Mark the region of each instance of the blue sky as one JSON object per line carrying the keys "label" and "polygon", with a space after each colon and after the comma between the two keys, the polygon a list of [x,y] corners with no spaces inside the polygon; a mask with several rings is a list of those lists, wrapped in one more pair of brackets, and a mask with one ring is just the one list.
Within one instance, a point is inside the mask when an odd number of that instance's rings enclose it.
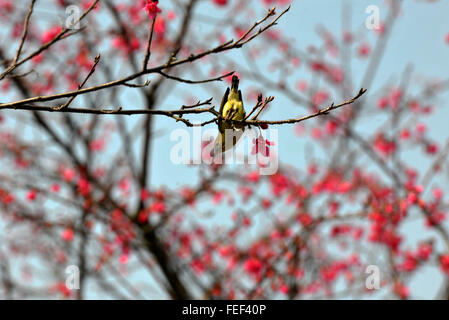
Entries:
{"label": "blue sky", "polygon": [[[420,1],[406,1],[403,6],[403,11],[394,28],[384,57],[377,72],[375,80],[369,91],[374,92],[386,83],[399,84],[401,75],[408,64],[412,64],[414,68],[413,77],[440,78],[444,79],[449,62],[449,46],[443,41],[449,29],[449,21],[444,17],[449,8],[449,3],[444,1],[431,4]],[[305,51],[309,45],[322,46],[322,41],[317,34],[317,25],[321,25],[330,30],[337,30],[336,35],[340,34],[342,22],[342,5],[345,1],[318,0],[316,1],[293,1],[291,11],[281,19],[277,27],[290,37],[299,49]],[[187,169],[183,166],[172,166],[169,160],[170,149],[174,143],[169,141],[169,134],[163,134],[155,141],[152,165],[152,184],[181,184],[195,176],[195,169]],[[281,161],[298,165],[304,160],[300,155],[306,143],[292,134],[294,125],[279,126],[279,156]],[[364,27],[366,16],[365,9],[368,5],[379,4],[382,19],[386,16],[388,8],[383,5],[384,1],[346,1],[352,8],[352,26],[368,43],[373,44],[376,37]],[[264,95],[275,95],[276,99],[272,104],[271,110],[263,116],[267,119],[279,119],[308,114],[307,110],[299,107],[267,87]],[[362,75],[366,67],[366,61],[353,63],[353,76],[355,80],[355,92],[360,88]],[[437,128],[431,132],[436,135],[445,135],[445,120],[442,116],[432,118],[431,126]],[[157,118],[157,128],[163,132],[175,126],[182,127],[180,123],[175,124],[169,119]],[[291,78],[293,86],[295,80],[310,79],[310,71],[303,66]],[[184,87],[183,90],[188,90],[199,99],[211,97],[192,86]],[[179,102],[179,96],[168,96],[163,103],[164,106],[176,106]],[[367,126],[381,120],[374,117],[361,122]],[[224,92],[226,83],[218,83],[216,92]],[[214,97],[214,103],[218,103],[221,98],[221,93]],[[235,52],[233,57],[239,57],[240,52]],[[241,85],[245,88],[244,78]]]}
{"label": "blue sky", "polygon": [[[449,1],[441,1],[431,4],[421,1],[404,1],[402,11],[395,25],[384,56],[372,86],[368,90],[374,92],[387,83],[398,86],[402,74],[407,65],[413,65],[412,82],[419,82],[420,78],[429,79],[444,79],[448,76],[449,58],[449,47],[445,42],[445,37],[449,30],[449,21],[446,16],[449,11]],[[354,31],[360,34],[362,38],[373,46],[376,36],[364,26],[366,17],[365,8],[373,4],[379,5],[382,20],[386,17],[388,10],[383,1],[350,1],[314,0],[312,1],[293,1],[291,10],[279,23],[277,27],[290,37],[299,49],[305,51],[309,45],[322,46],[322,41],[317,34],[317,26],[321,25],[339,35],[342,24],[342,3],[350,4],[352,15],[351,24]],[[155,140],[152,167],[152,184],[175,186],[191,183],[196,178],[196,169],[184,166],[172,166],[169,159],[169,150],[173,144],[166,133]],[[290,163],[300,168],[305,166],[304,155],[307,139],[299,139],[293,134],[294,126],[287,125],[279,127],[279,156],[281,163]],[[424,267],[410,285],[415,298],[433,298],[437,292],[442,276],[432,267]],[[265,119],[279,119],[308,114],[306,110],[293,105],[292,102],[266,88],[265,95],[275,95],[276,99],[269,112],[264,115]],[[425,121],[434,137],[442,144],[448,135],[447,128],[447,105],[440,105],[446,110],[437,112],[437,116],[433,116]],[[421,238],[422,222],[409,222],[402,231],[414,240]],[[355,81],[355,93],[360,87],[363,74],[367,64],[364,60],[353,64],[352,68]],[[378,124],[383,118],[373,115],[364,118],[358,128],[362,134]],[[292,80],[310,79],[310,71],[303,66],[293,75]],[[157,119],[157,130],[166,130],[176,125],[171,120]],[[418,168],[426,168],[428,160],[411,152],[414,162]],[[164,105],[176,105],[177,100],[169,96]],[[225,83],[217,85],[218,90],[225,91]],[[375,108],[375,100],[366,107]],[[193,95],[197,94],[194,87],[189,87]],[[198,92],[197,97],[204,99],[210,96],[203,96]],[[217,104],[221,96],[216,96],[213,101]],[[242,84],[244,89],[245,83],[243,79]],[[232,53],[236,56],[240,53]]]}

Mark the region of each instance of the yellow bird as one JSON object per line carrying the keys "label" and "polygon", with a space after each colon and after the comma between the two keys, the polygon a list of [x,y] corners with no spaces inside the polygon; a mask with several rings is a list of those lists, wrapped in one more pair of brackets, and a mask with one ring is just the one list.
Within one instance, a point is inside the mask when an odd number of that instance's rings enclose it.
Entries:
{"label": "yellow bird", "polygon": [[[239,83],[239,79],[235,74],[232,78],[232,82],[231,89],[228,87],[222,99],[219,112],[224,119],[218,119],[218,127],[219,131],[214,143],[214,154],[226,151],[235,146],[242,135],[244,130],[244,125],[235,123],[226,120],[244,120],[246,114],[243,103],[241,91],[238,89]],[[226,137],[232,138],[232,143],[227,143]]]}

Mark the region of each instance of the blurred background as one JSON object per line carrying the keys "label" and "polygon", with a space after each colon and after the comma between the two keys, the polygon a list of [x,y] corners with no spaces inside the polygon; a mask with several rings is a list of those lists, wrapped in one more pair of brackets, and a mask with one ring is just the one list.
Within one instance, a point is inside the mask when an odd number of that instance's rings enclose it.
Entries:
{"label": "blurred background", "polygon": [[[445,17],[449,4],[444,1],[339,1],[237,0],[107,1],[0,1],[0,269],[2,298],[112,299],[448,299],[449,227],[446,219],[449,139],[447,126],[449,23]],[[175,110],[214,98],[208,106],[217,109],[231,78],[203,83],[187,83],[219,77],[232,71],[238,75],[247,114],[256,105],[258,93],[275,98],[259,116],[260,120],[284,120],[310,115],[323,108],[350,100],[363,88],[368,91],[351,104],[299,123],[274,125],[260,131],[264,140],[271,141],[269,158],[280,165],[276,174],[262,176],[256,164],[181,164],[173,162],[174,132],[185,132],[192,160],[205,144],[194,138],[194,131],[217,133],[215,122],[196,129],[165,114],[150,114],[156,110]],[[33,107],[54,108],[69,102],[72,108],[103,110],[152,110],[146,115],[115,115],[34,111]],[[146,74],[87,93],[75,93],[86,78],[85,89],[140,73],[151,31],[151,53]],[[232,39],[237,41],[274,6],[275,12],[249,33],[245,45],[195,57]],[[367,265],[379,269],[379,288],[368,287]],[[215,118],[212,113],[184,114],[183,119],[199,123]],[[191,56],[193,61],[158,70],[173,54],[179,62]],[[254,149],[254,141],[248,140],[238,154],[245,159]],[[67,18],[80,17],[80,29],[67,28]],[[367,26],[378,17],[380,23],[375,29]],[[43,95],[47,100],[20,101]],[[73,92],[62,99],[52,95]],[[20,56],[13,61],[24,38]],[[18,110],[6,104],[17,101]],[[269,24],[281,15],[275,26]],[[98,65],[93,59],[100,53]]]}

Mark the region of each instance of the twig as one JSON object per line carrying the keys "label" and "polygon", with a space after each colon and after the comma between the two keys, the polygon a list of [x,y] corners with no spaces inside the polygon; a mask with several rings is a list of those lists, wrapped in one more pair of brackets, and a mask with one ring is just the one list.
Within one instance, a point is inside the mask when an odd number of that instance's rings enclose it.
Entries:
{"label": "twig", "polygon": [[205,105],[210,105],[213,99],[214,98],[209,98],[209,99],[203,102],[199,101],[196,104],[192,105],[183,105],[181,108],[181,110],[194,108]]}
{"label": "twig", "polygon": [[258,117],[267,105],[269,103],[275,99],[273,98],[275,97],[271,96],[267,98],[266,98],[264,102],[261,104],[260,108],[257,113],[251,120],[257,120]]}
{"label": "twig", "polygon": [[150,83],[151,82],[147,79],[143,84],[133,84],[125,83],[122,85],[132,88],[138,88],[147,87]]}
{"label": "twig", "polygon": [[299,118],[290,119],[284,120],[273,121],[261,120],[250,120],[244,121],[236,120],[228,120],[236,123],[252,125],[259,125],[263,124],[272,125],[291,124],[300,122],[304,121],[308,119],[327,114],[331,111],[347,105],[351,104],[355,101],[367,91],[362,88],[356,96],[349,100],[337,105],[332,104],[328,107],[320,110],[316,113]]}
{"label": "twig", "polygon": [[[82,88],[86,83],[90,77],[94,72],[96,67],[100,60],[100,56],[99,54],[95,57],[94,64],[85,78],[83,82],[79,85],[78,86],[78,90]],[[55,107],[55,111],[61,110],[67,108],[76,97],[76,96],[77,95],[73,96],[65,104],[58,107]]]}
{"label": "twig", "polygon": [[143,63],[142,70],[146,70],[151,54],[151,45],[153,37],[155,23],[157,16],[153,19],[152,23],[149,37],[147,47],[146,52]]}
{"label": "twig", "polygon": [[[236,44],[244,40],[257,26],[261,24],[265,21],[271,16],[275,15],[275,7],[269,9],[268,14],[262,19],[254,23],[254,25],[243,34],[236,42]],[[289,10],[290,6],[287,8],[287,12]]]}
{"label": "twig", "polygon": [[241,42],[247,34],[251,31],[258,25],[264,22],[268,17],[273,15],[275,14],[274,10],[276,9],[274,8],[269,10],[269,11],[266,17],[258,22],[251,28],[249,32],[248,32],[235,43],[235,45],[240,46],[241,46],[247,43],[268,29],[277,24],[277,22],[285,13],[289,11],[290,7],[290,4],[280,15],[269,24],[262,28],[256,33],[243,42]]}
{"label": "twig", "polygon": [[[0,80],[3,80],[6,76],[8,74],[24,63],[46,50],[51,46],[60,40],[69,32],[68,36],[72,35],[77,33],[78,31],[69,34],[70,29],[65,28],[58,33],[55,38],[41,46],[41,47],[26,57],[8,67],[4,72],[0,74]],[[95,1],[75,22],[75,24],[79,22],[86,17],[88,13],[94,9],[99,0],[95,0]]]}
{"label": "twig", "polygon": [[32,14],[36,0],[31,0],[30,6],[24,21],[24,27],[22,35],[20,44],[18,48],[15,56],[11,65],[12,66],[16,64],[18,60],[28,33],[28,29],[30,18]]}
{"label": "twig", "polygon": [[[47,112],[60,112],[67,113],[90,114],[107,114],[126,115],[149,114],[153,115],[196,114],[205,113],[207,112],[215,114],[215,113],[210,111],[214,107],[194,109],[181,110],[165,110],[143,109],[135,109],[125,110],[121,107],[114,109],[101,109],[85,108],[69,107],[61,109],[58,109],[58,107],[52,106],[26,105],[21,105],[13,109],[16,110],[25,110]],[[0,110],[3,109],[1,106]]]}
{"label": "twig", "polygon": [[80,95],[120,85],[124,85],[128,82],[140,77],[145,74],[158,73],[161,71],[172,68],[176,66],[192,62],[200,59],[208,55],[222,52],[233,49],[238,48],[247,43],[271,27],[281,16],[287,12],[289,8],[287,8],[271,23],[262,29],[250,38],[240,43],[233,43],[233,39],[227,42],[214,48],[195,55],[190,55],[189,57],[179,60],[170,59],[166,64],[156,67],[135,73],[124,78],[99,85],[78,90],[45,96],[39,96],[4,104],[0,104],[0,108],[8,108],[13,109],[19,105],[37,102],[42,102],[56,100],[62,98],[70,97],[76,95]]}
{"label": "twig", "polygon": [[198,84],[211,82],[216,81],[222,81],[222,79],[232,75],[236,72],[234,71],[230,72],[226,74],[222,75],[218,77],[202,80],[190,80],[184,79],[174,76],[168,74],[163,72],[164,71],[159,71],[160,74],[165,77],[169,79],[175,80],[181,82],[189,84]]}
{"label": "twig", "polygon": [[252,110],[244,119],[245,120],[249,119],[250,117],[255,111],[256,110],[261,106],[262,102],[262,95],[261,92],[258,96],[258,99],[256,105],[254,106]]}

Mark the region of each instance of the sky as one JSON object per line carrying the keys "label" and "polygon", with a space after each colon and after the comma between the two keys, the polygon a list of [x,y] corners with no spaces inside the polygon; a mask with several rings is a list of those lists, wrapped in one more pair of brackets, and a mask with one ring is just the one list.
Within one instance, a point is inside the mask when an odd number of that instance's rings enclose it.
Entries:
{"label": "sky", "polygon": [[[449,9],[449,1],[438,1],[432,4],[422,1],[404,1],[401,14],[395,25],[383,59],[380,64],[376,77],[369,91],[374,92],[387,83],[398,85],[405,68],[409,65],[413,66],[412,80],[418,83],[423,79],[444,79],[448,78],[449,56],[449,47],[445,42],[445,37],[449,30],[449,21],[446,16]],[[309,45],[322,46],[322,41],[317,34],[317,26],[322,25],[328,30],[337,30],[335,34],[339,34],[342,26],[342,4],[349,4],[352,12],[350,23],[355,31],[360,33],[367,42],[373,44],[375,36],[365,28],[366,7],[374,4],[380,7],[381,21],[386,17],[388,10],[383,1],[373,1],[297,0],[292,3],[291,11],[276,26],[289,36],[301,50],[305,51]],[[180,165],[173,166],[169,159],[170,149],[173,144],[166,135],[162,135],[155,141],[152,165],[152,183],[156,185],[163,184],[174,186],[184,185],[196,177],[196,169]],[[299,139],[294,134],[294,126],[279,126],[279,156],[281,163],[289,163],[301,168],[305,166],[304,154],[308,139]],[[442,276],[432,267],[424,267],[410,285],[415,298],[429,299],[435,296],[439,288],[436,284],[442,280]],[[264,115],[264,119],[281,119],[308,114],[304,108],[297,108],[289,101],[267,88],[264,95],[277,95],[269,112]],[[432,130],[432,136],[443,142],[442,137],[447,137],[447,118],[441,114],[449,115],[446,105],[441,105],[445,110],[430,118],[426,123]],[[361,80],[367,62],[354,63],[352,67],[356,90],[361,86]],[[410,221],[402,231],[414,240],[420,238],[421,225]],[[383,118],[373,115],[368,118],[364,118],[358,128],[360,132],[369,131],[372,125],[377,126]],[[310,72],[302,66],[293,78],[299,80],[308,79]],[[158,119],[156,127],[162,130],[173,125],[172,120]],[[412,154],[419,168],[427,167],[426,159]],[[171,97],[163,103],[171,106]],[[219,101],[220,96],[214,97],[214,101]],[[225,83],[221,89],[225,91]],[[191,91],[195,95],[195,87]],[[369,106],[374,108],[374,102]]]}
{"label": "sky", "polygon": [[[380,65],[373,85],[369,88],[370,92],[374,92],[387,82],[394,84],[399,82],[401,75],[408,64],[414,65],[413,77],[440,78],[444,79],[449,62],[448,56],[449,48],[444,39],[449,29],[449,21],[444,17],[449,8],[449,3],[443,0],[433,4],[416,1],[406,1],[403,6],[403,11],[394,28],[384,57]],[[322,41],[317,34],[317,25],[322,25],[329,30],[341,30],[342,18],[342,5],[345,1],[319,0],[312,1],[293,1],[291,11],[281,19],[277,27],[293,39],[297,46],[304,51],[311,45],[322,46]],[[169,160],[170,149],[175,142],[169,140],[169,135],[163,135],[155,141],[154,150],[159,151],[153,154],[152,169],[152,184],[167,183],[181,184],[187,180],[185,175],[195,176],[195,169],[188,170],[183,166],[172,166]],[[280,140],[279,149],[279,156],[282,162],[297,164],[305,159],[297,154],[298,138],[292,134],[294,126],[288,125],[278,127]],[[267,87],[264,94],[277,96],[269,112],[264,115],[266,119],[280,119],[309,114],[304,108],[299,108]],[[354,29],[365,33],[366,42],[373,43],[374,36],[368,32],[364,32],[364,25],[366,17],[365,8],[373,4],[379,5],[381,17],[385,17],[388,9],[383,5],[383,1],[346,1],[352,6],[352,19],[351,23]],[[360,87],[361,76],[366,67],[366,63],[354,63],[353,69],[354,79],[359,78],[356,90]],[[445,122],[443,117],[432,118],[432,126],[436,127],[435,134],[445,134]],[[292,79],[302,80],[310,78],[310,71],[302,66]],[[157,119],[157,129],[164,130],[174,126],[170,119]],[[176,97],[167,97],[163,104],[168,106],[177,104]],[[195,87],[188,87],[192,94],[200,98],[207,98],[201,93],[196,94]],[[224,92],[226,84],[222,83],[217,86]],[[214,103],[218,103],[221,98],[221,94],[214,98]],[[303,148],[306,144],[300,141],[299,148]],[[372,123],[382,119],[367,119]],[[244,78],[241,85],[245,87]],[[363,124],[369,126],[366,120]],[[296,148],[290,148],[293,143]]]}

